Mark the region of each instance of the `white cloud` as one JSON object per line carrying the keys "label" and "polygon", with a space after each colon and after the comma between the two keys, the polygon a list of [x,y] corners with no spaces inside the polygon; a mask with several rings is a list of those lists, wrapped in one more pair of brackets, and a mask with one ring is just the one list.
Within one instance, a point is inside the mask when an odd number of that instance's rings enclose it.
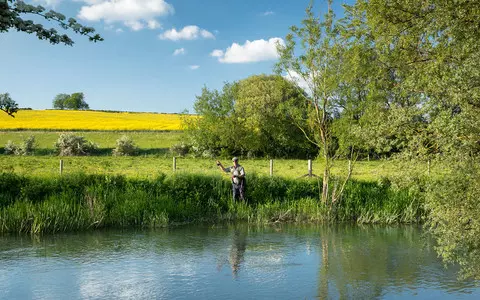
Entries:
{"label": "white cloud", "polygon": [[268,16],[273,15],[276,13],[272,11],[267,11],[263,13],[263,16]]}
{"label": "white cloud", "polygon": [[312,88],[311,90],[312,82],[312,76],[308,76],[308,78],[306,78],[295,71],[291,70],[288,70],[287,74],[283,77],[290,81],[295,83],[301,88],[307,92],[310,96],[312,93]]}
{"label": "white cloud", "polygon": [[279,38],[271,38],[267,41],[262,39],[259,40],[249,41],[248,40],[242,45],[234,43],[225,51],[221,50],[214,50],[210,55],[218,58],[219,62],[224,63],[247,63],[271,60],[277,59],[279,56],[277,49],[277,44],[285,45],[283,39]]}
{"label": "white cloud", "polygon": [[149,20],[147,23],[148,28],[153,30],[156,29],[161,28],[161,24],[157,21],[155,20]]}
{"label": "white cloud", "polygon": [[160,28],[160,23],[154,18],[158,17],[173,14],[174,10],[173,6],[163,0],[77,0],[86,3],[80,10],[78,17],[81,19],[89,21],[100,21],[102,20],[108,23],[120,22],[135,31],[145,28],[154,29]]}
{"label": "white cloud", "polygon": [[224,54],[223,50],[215,49],[217,50],[212,51],[210,54],[210,56],[215,57],[223,57],[224,55]]}
{"label": "white cloud", "polygon": [[138,31],[143,29],[144,28],[144,24],[142,22],[138,21],[126,21],[124,24],[128,27],[132,29],[134,31]]}
{"label": "white cloud", "polygon": [[213,39],[216,37],[212,33],[204,29],[199,28],[199,27],[194,25],[190,25],[185,27],[179,31],[174,28],[166,31],[159,36],[160,39],[165,40],[170,40],[174,41],[183,40],[193,40],[201,38],[209,39]]}
{"label": "white cloud", "polygon": [[178,48],[180,49],[176,49],[173,54],[175,56],[182,55],[186,54],[186,50],[183,48]]}
{"label": "white cloud", "polygon": [[198,65],[191,65],[188,67],[192,70],[196,70],[200,68],[200,66]]}

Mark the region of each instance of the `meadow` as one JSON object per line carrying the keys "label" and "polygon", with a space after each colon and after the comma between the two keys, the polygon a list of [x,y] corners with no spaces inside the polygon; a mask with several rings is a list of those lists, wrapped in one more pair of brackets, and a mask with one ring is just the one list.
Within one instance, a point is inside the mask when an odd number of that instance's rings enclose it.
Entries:
{"label": "meadow", "polygon": [[[116,140],[125,135],[130,137],[140,149],[141,154],[165,154],[171,146],[180,141],[181,131],[76,131],[75,134],[84,137],[88,140],[98,144],[99,148],[99,154],[107,155],[111,155],[111,151],[116,145]],[[34,155],[53,155],[54,149],[54,145],[62,131],[39,131],[23,130],[21,131],[0,131],[0,152],[3,153],[2,149],[6,143],[10,140],[18,145],[24,140],[30,136],[34,136],[37,144],[37,148]]]}
{"label": "meadow", "polygon": [[59,110],[19,110],[14,119],[6,114],[0,114],[0,130],[78,130],[82,131],[93,130],[104,130],[120,131],[125,130],[130,131],[135,130],[146,131],[144,130],[159,131],[181,130],[181,114],[174,114],[142,113],[118,112],[88,111]]}
{"label": "meadow", "polygon": [[[91,174],[123,175],[132,178],[154,178],[158,173],[173,174],[173,161],[170,155],[166,154],[162,156],[143,156],[123,157],[101,156],[75,157],[40,156],[12,156],[0,155],[0,171],[32,176],[50,176],[59,174],[59,162],[62,158],[64,166],[63,173],[68,174],[84,173]],[[378,181],[385,177],[393,177],[403,172],[404,168],[393,161],[358,161],[353,168],[352,178],[359,180],[372,181]],[[199,158],[184,158],[178,157],[176,161],[176,173],[189,173],[210,175],[221,173],[215,163],[215,159]],[[308,172],[307,160],[292,160],[274,159],[274,177],[290,178],[291,179],[300,177]],[[269,175],[269,167],[270,161],[266,159],[243,159],[239,162],[244,166],[248,174]],[[345,171],[348,165],[348,161],[337,161],[332,171],[332,175],[345,176]],[[319,160],[313,160],[313,174],[322,175],[323,162]],[[418,165],[414,167],[410,166],[412,171],[423,173],[427,172],[426,166]],[[229,158],[220,159],[226,166],[231,163]]]}

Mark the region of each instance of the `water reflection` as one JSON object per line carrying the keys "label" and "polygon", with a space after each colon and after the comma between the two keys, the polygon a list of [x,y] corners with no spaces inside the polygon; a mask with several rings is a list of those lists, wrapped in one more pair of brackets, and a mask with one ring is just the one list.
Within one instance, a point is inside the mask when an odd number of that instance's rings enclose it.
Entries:
{"label": "water reflection", "polygon": [[232,244],[230,251],[229,260],[234,277],[237,277],[241,265],[244,260],[245,251],[246,249],[246,245],[247,231],[237,228],[233,230]]}
{"label": "water reflection", "polygon": [[413,296],[423,298],[480,299],[480,290],[474,286],[474,282],[457,282],[455,269],[446,270],[436,257],[428,238],[424,238],[417,227],[362,227],[336,226],[332,227],[308,226],[252,227],[234,225],[213,227],[184,227],[152,231],[110,231],[38,237],[22,236],[0,236],[0,299],[23,298],[62,298],[77,299],[100,298],[226,299],[265,298],[294,299],[338,299],[409,298]]}

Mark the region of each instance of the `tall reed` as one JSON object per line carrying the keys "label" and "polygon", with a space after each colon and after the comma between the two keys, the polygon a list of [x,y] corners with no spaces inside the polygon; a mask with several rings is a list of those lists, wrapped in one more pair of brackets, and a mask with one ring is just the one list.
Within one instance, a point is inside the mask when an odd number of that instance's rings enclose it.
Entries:
{"label": "tall reed", "polygon": [[394,189],[388,184],[372,182],[352,181],[347,186],[343,198],[333,206],[326,206],[318,201],[319,187],[317,180],[300,180],[261,176],[249,174],[247,185],[247,202],[233,202],[230,182],[221,176],[181,173],[170,176],[161,173],[153,179],[134,179],[121,176],[81,174],[53,177],[31,177],[18,175],[11,173],[1,173],[0,178],[0,232],[36,233],[73,231],[109,227],[121,228],[130,227],[152,228],[194,222],[206,222],[243,221],[252,223],[303,222],[409,223],[419,223],[424,213],[422,200],[418,195],[407,190]]}

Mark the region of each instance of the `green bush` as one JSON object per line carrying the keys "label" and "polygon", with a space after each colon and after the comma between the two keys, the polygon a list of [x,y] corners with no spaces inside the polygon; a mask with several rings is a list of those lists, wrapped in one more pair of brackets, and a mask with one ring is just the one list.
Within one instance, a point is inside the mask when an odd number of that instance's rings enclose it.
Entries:
{"label": "green bush", "polygon": [[185,156],[191,151],[192,147],[186,143],[185,142],[181,142],[171,146],[170,151],[174,156],[178,156],[183,157]]}
{"label": "green bush", "polygon": [[23,141],[21,145],[17,145],[13,143],[13,142],[9,140],[5,146],[4,148],[5,154],[10,155],[12,154],[17,155],[31,155],[33,154],[37,144],[34,136],[29,136],[28,138]]}
{"label": "green bush", "polygon": [[135,144],[133,140],[129,137],[125,135],[116,141],[116,147],[117,148],[113,149],[112,154],[115,156],[129,156],[136,155],[138,152],[138,148]]}
{"label": "green bush", "polygon": [[81,136],[78,136],[72,133],[65,133],[60,135],[54,146],[58,155],[63,156],[80,156],[89,155],[93,153],[98,147],[97,145],[90,141],[85,140],[85,138]]}

